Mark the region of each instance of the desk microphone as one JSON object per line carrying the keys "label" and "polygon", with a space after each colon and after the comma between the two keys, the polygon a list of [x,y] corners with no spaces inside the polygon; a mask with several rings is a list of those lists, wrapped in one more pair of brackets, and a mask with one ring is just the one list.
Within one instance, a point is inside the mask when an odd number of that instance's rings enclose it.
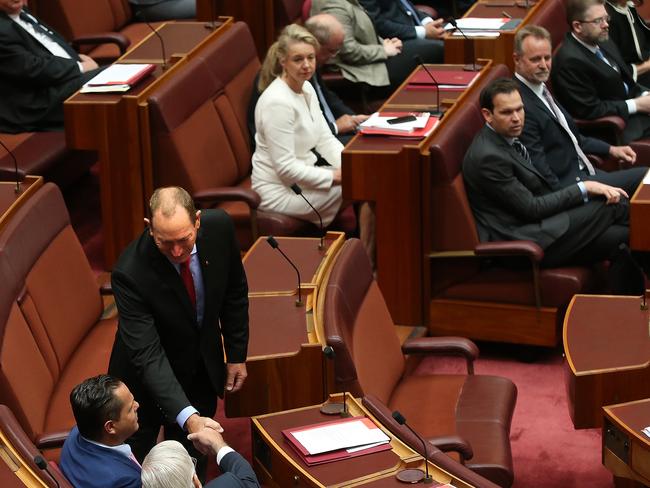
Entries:
{"label": "desk microphone", "polygon": [[420,56],[416,54],[413,58],[424,70],[431,79],[436,89],[436,112],[433,112],[432,115],[441,116],[442,114],[440,103],[440,91],[439,84],[433,75],[426,66]]}
{"label": "desk microphone", "polygon": [[140,12],[143,20],[147,25],[152,32],[156,35],[160,42],[162,55],[162,70],[164,71],[168,68],[166,58],[166,53],[164,41],[162,37],[154,27],[150,23],[147,19],[145,13],[146,9],[142,9]]}
{"label": "desk microphone", "polygon": [[216,24],[215,5],[215,0],[210,0],[210,11],[211,21],[205,24],[204,27],[210,30],[215,30],[217,26]]}
{"label": "desk microphone", "polygon": [[294,269],[296,271],[298,283],[298,298],[296,301],[296,306],[302,306],[303,304],[301,296],[301,279],[300,274],[298,269],[289,257],[283,252],[278,243],[276,239],[272,235],[267,237],[266,241],[272,248],[277,250],[284,258]]}
{"label": "desk microphone", "polygon": [[320,243],[318,249],[323,251],[324,247],[324,241],[323,243],[324,235],[324,230],[322,218],[320,214],[317,210],[304,195],[300,186],[296,183],[291,185],[292,191],[297,195],[301,196],[305,202],[309,205],[316,215],[318,216],[320,224]]}
{"label": "desk microphone", "polygon": [[472,72],[480,71],[480,68],[477,68],[476,64],[476,60],[475,51],[474,41],[469,39],[464,32],[457,23],[456,19],[452,17],[448,20],[456,30],[458,30],[471,47],[471,51],[472,65],[465,65],[463,69],[466,71],[474,71]]}
{"label": "desk microphone", "polygon": [[15,191],[16,195],[21,193],[20,179],[20,175],[18,167],[17,159],[12,151],[0,140],[0,144],[6,151],[11,157],[13,159],[14,165],[16,185]]}
{"label": "desk microphone", "polygon": [[[406,427],[422,442],[424,450],[425,472],[424,478],[421,481],[425,484],[429,484],[433,483],[433,479],[428,472],[428,453],[425,440],[407,424],[406,418],[397,410],[392,412],[392,416],[398,424],[402,425]],[[422,471],[420,470],[413,470],[416,471]],[[410,470],[404,470],[407,471],[412,471]]]}
{"label": "desk microphone", "polygon": [[45,460],[41,455],[36,455],[33,460],[39,469],[40,469],[46,472],[54,481],[57,487],[58,488],[60,488],[60,485],[58,481],[54,475],[49,471],[47,462]]}
{"label": "desk microphone", "polygon": [[[326,415],[339,415],[342,417],[349,417],[346,400],[346,393],[344,390],[343,395],[343,403],[335,402],[329,402],[320,407],[320,412]],[[334,349],[328,345],[323,348],[323,353],[329,361],[334,361],[336,356]]]}

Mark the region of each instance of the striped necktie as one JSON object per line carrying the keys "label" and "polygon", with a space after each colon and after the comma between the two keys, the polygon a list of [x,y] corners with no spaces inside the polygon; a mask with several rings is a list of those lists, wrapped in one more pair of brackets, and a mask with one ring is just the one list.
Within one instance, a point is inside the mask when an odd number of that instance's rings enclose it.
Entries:
{"label": "striped necktie", "polygon": [[530,158],[529,154],[526,148],[521,142],[519,139],[515,138],[513,141],[512,146],[517,152],[528,164],[532,166],[532,162]]}

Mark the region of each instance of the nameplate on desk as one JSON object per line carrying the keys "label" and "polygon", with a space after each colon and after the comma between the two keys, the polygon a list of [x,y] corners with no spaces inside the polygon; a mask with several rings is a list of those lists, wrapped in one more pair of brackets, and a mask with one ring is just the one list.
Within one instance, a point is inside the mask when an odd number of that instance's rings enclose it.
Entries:
{"label": "nameplate on desk", "polygon": [[366,417],[354,417],[283,430],[283,434],[291,446],[308,466],[317,465],[391,449],[390,439],[373,421]]}

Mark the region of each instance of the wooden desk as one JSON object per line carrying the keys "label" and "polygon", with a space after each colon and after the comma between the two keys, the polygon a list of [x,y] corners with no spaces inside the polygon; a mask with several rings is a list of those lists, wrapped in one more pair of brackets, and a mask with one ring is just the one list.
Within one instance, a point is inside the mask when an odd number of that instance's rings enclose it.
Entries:
{"label": "wooden desk", "polygon": [[20,193],[16,193],[16,186],[15,182],[5,181],[0,181],[0,230],[9,222],[15,213],[43,184],[43,178],[40,176],[26,176],[24,180],[20,185]]}
{"label": "wooden desk", "polygon": [[[297,282],[297,277],[294,270],[278,251],[270,247],[266,241],[266,237],[260,237],[251,247],[243,258],[243,262],[248,282],[249,296],[262,295],[292,294],[296,292]],[[316,287],[320,285],[325,272],[332,263],[334,258],[339,251],[345,240],[345,234],[341,232],[328,232],[324,238],[324,250],[319,250],[319,238],[276,237],[281,249],[294,263],[300,272],[303,285]]]}
{"label": "wooden desk", "polygon": [[444,38],[445,56],[445,63],[464,63],[470,65],[477,59],[491,59],[494,64],[505,64],[514,72],[513,50],[514,46],[514,37],[518,29],[525,25],[534,24],[539,11],[543,5],[543,1],[538,2],[526,9],[522,1],[510,6],[494,6],[478,1],[465,13],[464,17],[492,18],[503,17],[502,12],[506,12],[514,19],[523,19],[516,29],[501,31],[499,37],[470,37],[466,39],[460,35],[446,34]]}
{"label": "wooden desk", "polygon": [[[604,418],[602,440],[603,464],[613,473],[617,487],[623,486],[650,486],[650,440],[641,430],[650,424],[650,398],[631,402],[603,407]],[[624,479],[629,482],[623,484]]]}
{"label": "wooden desk", "polygon": [[152,33],[117,61],[127,63],[152,63],[158,65],[152,75],[124,94],[75,94],[64,103],[66,137],[69,148],[98,150],[100,165],[100,183],[105,265],[109,270],[125,246],[142,231],[146,205],[145,199],[153,192],[150,141],[148,123],[147,100],[158,87],[172,78],[183,69],[187,61],[197,55],[205,45],[213,41],[232,25],[232,18],[219,18],[221,23],[216,30],[206,29],[204,23],[192,22],[167,22],[156,29],[164,39],[168,57],[175,63],[164,72],[162,69],[160,42]]}
{"label": "wooden desk", "polygon": [[[342,159],[343,195],[345,199],[374,202],[376,215],[376,250],[377,280],[395,323],[402,325],[419,326],[427,323],[429,299],[424,296],[424,274],[425,262],[423,242],[425,230],[429,225],[424,195],[428,192],[424,185],[430,185],[429,170],[430,160],[428,150],[437,133],[435,129],[428,137],[420,141],[412,141],[389,137],[356,135],[344,149]],[[423,111],[435,109],[436,97],[434,90],[426,91],[408,89],[409,78],[387,101],[381,110],[390,111]],[[470,87],[464,91],[453,91],[441,90],[440,99],[462,102],[463,98],[473,92],[479,81],[492,67],[492,63],[488,61]],[[462,70],[462,65],[431,65],[430,70]],[[454,110],[454,104],[446,112],[440,125],[453,116]]]}
{"label": "wooden desk", "polygon": [[640,184],[631,199],[630,212],[630,245],[631,249],[642,251],[650,251],[650,229],[648,225],[650,221],[650,184]]}
{"label": "wooden desk", "polygon": [[[424,459],[396,438],[388,430],[382,429],[391,439],[392,450],[385,451],[317,466],[307,467],[284,439],[281,430],[330,420],[334,417],[321,414],[318,405],[300,409],[252,418],[253,430],[253,466],[261,484],[273,487],[333,487],[364,486],[382,488],[406,486],[394,478],[397,473],[406,468],[424,468]],[[442,483],[452,482],[454,487],[466,487],[471,486],[429,462],[429,471],[435,481]],[[377,425],[382,425],[355,399],[348,395],[349,410],[352,415],[365,415],[374,420]],[[335,401],[340,401],[340,394],[330,397]]]}
{"label": "wooden desk", "polygon": [[636,297],[575,295],[570,303],[565,316],[563,336],[566,357],[565,368],[570,413],[575,429],[599,427],[602,423],[601,406],[650,397],[650,347],[648,311],[640,311],[640,299]]}
{"label": "wooden desk", "polygon": [[280,247],[294,262],[303,276],[302,291],[303,306],[296,306],[297,290],[297,278],[294,270],[279,253],[268,245],[265,237],[260,237],[244,257],[244,264],[249,284],[249,339],[247,365],[248,378],[240,392],[226,396],[226,413],[228,417],[250,416],[320,403],[334,387],[333,363],[322,352],[326,344],[322,331],[315,326],[319,307],[318,294],[326,285],[328,273],[345,239],[344,232],[328,232],[324,240],[325,250],[318,250],[319,238],[276,237]]}

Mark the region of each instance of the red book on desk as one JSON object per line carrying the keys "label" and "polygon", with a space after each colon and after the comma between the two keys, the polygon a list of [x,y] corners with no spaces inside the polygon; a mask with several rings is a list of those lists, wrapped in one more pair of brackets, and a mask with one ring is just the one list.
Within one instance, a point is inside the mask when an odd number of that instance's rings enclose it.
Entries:
{"label": "red book on desk", "polygon": [[[370,419],[363,417],[354,417],[326,422],[284,430],[282,432],[290,445],[307,465],[310,466],[327,463],[391,449],[389,439]],[[351,452],[347,450],[356,446],[350,446],[346,448],[333,450],[321,453],[311,454],[296,437],[294,433],[351,422],[357,422],[360,421],[369,429],[379,431],[387,439],[385,443],[362,449]]]}
{"label": "red book on desk", "polygon": [[[465,86],[469,85],[478,73],[470,71],[458,70],[450,71],[446,70],[442,71],[433,71],[430,69],[435,79],[439,85],[446,85]],[[435,85],[435,84],[427,72],[422,69],[413,75],[409,80],[409,84],[418,85]]]}

